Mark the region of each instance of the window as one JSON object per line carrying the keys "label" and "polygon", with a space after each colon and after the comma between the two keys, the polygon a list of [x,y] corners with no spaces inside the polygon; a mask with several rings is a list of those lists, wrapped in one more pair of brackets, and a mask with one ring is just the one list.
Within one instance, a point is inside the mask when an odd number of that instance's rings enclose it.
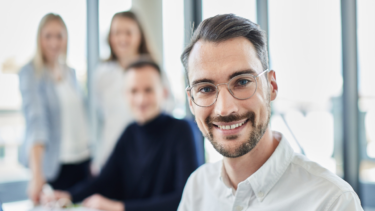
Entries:
{"label": "window", "polygon": [[246,18],[254,22],[256,22],[256,0],[230,0],[232,1],[224,0],[202,0],[202,14],[203,20],[210,17],[220,14],[232,13],[239,16]]}
{"label": "window", "polygon": [[341,34],[340,1],[310,0],[301,1],[297,0],[269,0],[269,41],[271,69],[275,69],[279,88],[278,98],[273,103],[274,114],[271,120],[272,129],[282,132],[297,152],[305,153],[307,157],[341,176],[341,161],[332,157],[340,154],[334,150],[335,146],[340,141],[337,128],[341,126],[339,119],[341,114],[337,111],[340,106],[342,89],[341,58]]}
{"label": "window", "polygon": [[186,114],[185,111],[186,96],[185,89],[185,75],[183,67],[180,61],[180,56],[183,51],[184,47],[184,0],[163,0],[163,59],[164,69],[167,75],[169,81],[172,94],[173,94],[175,105],[174,104],[173,116],[177,118],[184,118]]}
{"label": "window", "polygon": [[375,85],[374,81],[375,75],[374,66],[375,50],[375,15],[372,10],[375,6],[375,1],[369,0],[359,0],[357,3],[357,24],[358,29],[357,33],[358,39],[358,51],[359,71],[358,75],[359,81],[359,109],[360,123],[364,123],[358,128],[360,129],[362,148],[362,158],[360,170],[360,176],[361,180],[375,182],[375,101]]}

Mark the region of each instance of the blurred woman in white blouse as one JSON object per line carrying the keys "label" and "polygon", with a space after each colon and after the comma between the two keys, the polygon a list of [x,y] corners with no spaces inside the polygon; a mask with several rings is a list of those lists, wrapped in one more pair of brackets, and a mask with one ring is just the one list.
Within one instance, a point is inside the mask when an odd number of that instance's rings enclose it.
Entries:
{"label": "blurred woman in white blouse", "polygon": [[98,170],[104,165],[113,149],[116,142],[128,124],[134,120],[129,107],[126,102],[124,87],[124,77],[123,79],[124,70],[130,63],[134,61],[140,56],[148,55],[152,58],[148,45],[144,31],[136,14],[132,11],[118,12],[113,16],[108,37],[108,42],[110,49],[110,55],[107,61],[100,64],[95,73],[94,80],[94,89],[96,100],[95,100],[99,110],[100,121],[99,128],[101,140],[98,147],[97,154],[94,160],[96,170]]}
{"label": "blurred woman in white blouse", "polygon": [[67,45],[68,39],[67,27],[60,16],[51,13],[44,16],[40,22],[37,35],[37,50],[33,59],[20,70],[19,74],[24,116],[26,121],[25,139],[21,151],[21,161],[31,169],[32,177],[28,187],[28,194],[31,200],[37,204],[44,184],[48,183],[55,189],[62,189],[67,190],[82,181],[90,177],[89,164],[90,158],[88,124],[84,97],[76,80],[75,71],[66,64]]}

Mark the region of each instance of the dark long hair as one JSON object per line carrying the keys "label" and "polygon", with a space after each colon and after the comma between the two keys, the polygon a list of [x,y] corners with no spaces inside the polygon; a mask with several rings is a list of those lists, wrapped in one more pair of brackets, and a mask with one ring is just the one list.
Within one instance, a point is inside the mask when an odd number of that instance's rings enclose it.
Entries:
{"label": "dark long hair", "polygon": [[[112,28],[113,20],[118,17],[128,18],[136,22],[140,31],[141,37],[141,42],[138,49],[138,53],[141,54],[150,54],[150,52],[147,43],[145,34],[143,29],[135,13],[131,11],[123,11],[125,12],[120,12],[116,13],[112,18],[111,25]],[[114,52],[110,42],[111,31],[110,29],[107,39],[107,41],[110,48],[110,55],[108,59],[108,61],[117,61],[118,59]]]}

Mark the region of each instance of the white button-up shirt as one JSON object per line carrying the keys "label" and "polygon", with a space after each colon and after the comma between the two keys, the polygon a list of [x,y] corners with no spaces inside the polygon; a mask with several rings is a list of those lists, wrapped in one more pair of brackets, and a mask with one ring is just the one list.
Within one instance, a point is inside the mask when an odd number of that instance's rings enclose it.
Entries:
{"label": "white button-up shirt", "polygon": [[318,164],[307,159],[305,156],[295,153],[285,138],[282,138],[278,146],[266,163],[252,175],[245,180],[239,183],[236,192],[231,186],[222,161],[212,164],[205,164],[194,172],[190,177],[185,187],[182,199],[180,203],[178,211],[249,211],[251,210],[272,211],[356,211],[363,210],[359,198],[350,185],[340,178]]}

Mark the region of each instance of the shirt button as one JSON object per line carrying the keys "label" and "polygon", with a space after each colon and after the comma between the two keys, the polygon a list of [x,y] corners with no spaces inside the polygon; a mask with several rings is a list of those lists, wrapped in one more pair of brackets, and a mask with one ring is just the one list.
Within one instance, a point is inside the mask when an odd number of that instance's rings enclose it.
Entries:
{"label": "shirt button", "polygon": [[242,211],[243,209],[243,207],[241,206],[237,206],[236,209],[236,211]]}
{"label": "shirt button", "polygon": [[258,195],[258,197],[263,198],[264,197],[264,193],[263,192],[259,192]]}

